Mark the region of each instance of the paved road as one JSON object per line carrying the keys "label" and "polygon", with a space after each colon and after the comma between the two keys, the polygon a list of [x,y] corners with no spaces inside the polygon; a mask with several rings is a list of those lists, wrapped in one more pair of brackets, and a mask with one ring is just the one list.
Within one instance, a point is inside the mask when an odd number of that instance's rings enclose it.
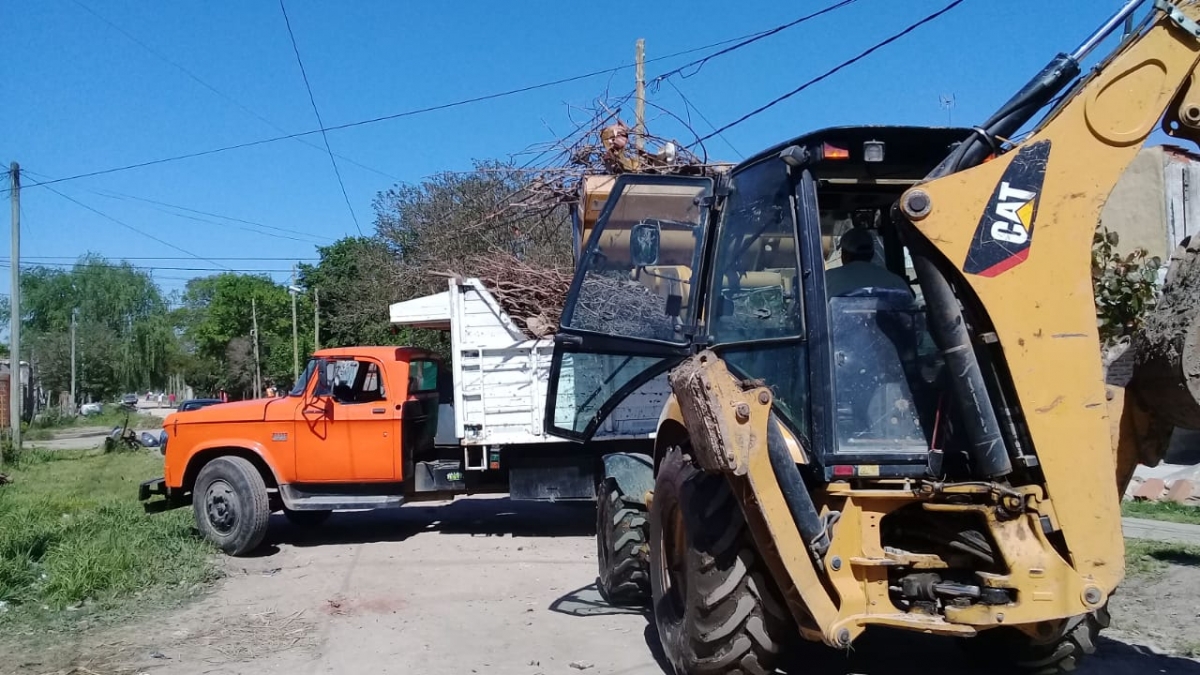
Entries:
{"label": "paved road", "polygon": [[1123,532],[1126,538],[1146,539],[1170,543],[1179,543],[1200,545],[1200,525],[1193,525],[1156,520],[1126,517],[1122,519]]}

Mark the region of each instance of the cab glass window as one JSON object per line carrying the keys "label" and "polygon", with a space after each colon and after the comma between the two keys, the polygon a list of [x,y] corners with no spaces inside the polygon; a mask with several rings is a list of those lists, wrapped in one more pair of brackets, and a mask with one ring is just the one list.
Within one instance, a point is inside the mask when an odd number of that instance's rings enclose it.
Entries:
{"label": "cab glass window", "polygon": [[369,403],[384,400],[386,396],[380,368],[377,363],[363,359],[343,359],[330,362],[330,381],[332,385],[331,395],[338,403],[345,404]]}
{"label": "cab glass window", "polygon": [[717,344],[799,336],[802,329],[800,293],[792,191],[786,163],[770,158],[732,176],[731,192],[725,204],[715,259],[711,322],[713,336]]}
{"label": "cab glass window", "polygon": [[687,341],[681,329],[690,316],[693,293],[692,275],[697,264],[697,252],[705,211],[700,199],[711,190],[710,180],[660,180],[647,183],[626,182],[610,200],[607,213],[601,220],[599,237],[580,263],[584,272],[576,299],[563,320],[563,327],[613,336],[676,343]]}
{"label": "cab glass window", "polygon": [[409,378],[409,393],[415,394],[420,393],[436,392],[438,388],[438,362],[430,360],[415,360],[410,363]]}

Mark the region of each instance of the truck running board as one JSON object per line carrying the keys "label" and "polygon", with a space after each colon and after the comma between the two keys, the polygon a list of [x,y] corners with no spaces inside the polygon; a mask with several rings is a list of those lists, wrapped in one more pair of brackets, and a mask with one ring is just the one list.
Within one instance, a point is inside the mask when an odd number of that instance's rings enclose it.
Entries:
{"label": "truck running board", "polygon": [[[356,510],[396,508],[404,503],[401,484],[363,485],[306,485],[287,484],[279,486],[279,493],[285,507],[291,510],[300,511]],[[375,492],[369,493],[363,492],[364,487],[374,488]]]}

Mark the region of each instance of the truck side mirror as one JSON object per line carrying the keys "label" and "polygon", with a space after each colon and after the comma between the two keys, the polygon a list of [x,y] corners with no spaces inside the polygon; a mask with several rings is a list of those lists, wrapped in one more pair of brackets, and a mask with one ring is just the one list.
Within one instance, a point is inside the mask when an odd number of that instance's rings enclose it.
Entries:
{"label": "truck side mirror", "polygon": [[630,257],[633,267],[638,268],[658,264],[661,236],[661,225],[657,222],[651,222],[643,221],[636,224],[631,228],[630,243]]}

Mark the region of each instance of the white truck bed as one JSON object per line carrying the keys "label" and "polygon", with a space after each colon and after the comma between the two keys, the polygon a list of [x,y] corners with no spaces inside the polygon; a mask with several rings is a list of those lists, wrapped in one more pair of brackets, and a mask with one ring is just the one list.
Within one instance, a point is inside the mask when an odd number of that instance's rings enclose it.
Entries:
{"label": "white truck bed", "polygon": [[[514,323],[479,279],[449,279],[449,291],[390,305],[390,320],[395,325],[448,331],[451,337],[454,396],[452,404],[443,403],[439,416],[438,445],[491,446],[561,443],[562,439],[544,434],[543,423],[553,344],[551,339],[529,340]],[[607,418],[595,436],[595,441],[653,437],[669,388],[663,375],[637,389]],[[575,403],[573,374],[566,363],[560,388],[558,416],[571,416]]]}

